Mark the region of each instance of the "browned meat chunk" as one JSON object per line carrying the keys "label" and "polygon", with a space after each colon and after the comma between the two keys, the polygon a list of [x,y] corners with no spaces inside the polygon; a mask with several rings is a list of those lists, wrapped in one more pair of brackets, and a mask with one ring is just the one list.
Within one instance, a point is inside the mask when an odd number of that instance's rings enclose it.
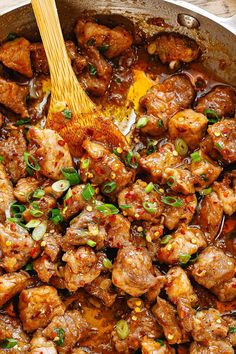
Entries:
{"label": "browned meat chunk", "polygon": [[109,28],[91,21],[79,20],[76,26],[75,31],[77,38],[79,44],[83,46],[88,46],[93,45],[103,52],[106,57],[111,58],[118,56],[132,45],[133,39],[129,32],[123,28],[118,26],[112,29]]}
{"label": "browned meat chunk", "polygon": [[219,287],[218,285],[212,288],[211,289],[212,292],[217,296],[220,301],[224,302],[228,301],[232,301],[236,299],[236,278],[234,277],[228,281],[224,283],[222,283]]}
{"label": "browned meat chunk", "polygon": [[53,261],[55,261],[57,258],[59,254],[61,249],[62,237],[58,232],[51,230],[50,233],[46,233],[43,238],[43,240],[46,244],[44,248],[44,254],[45,254]]}
{"label": "browned meat chunk", "polygon": [[125,210],[126,214],[133,219],[138,220],[144,220],[154,222],[158,222],[158,219],[161,214],[163,210],[163,205],[160,200],[160,196],[157,192],[153,190],[149,193],[146,193],[145,188],[147,184],[141,180],[137,180],[131,187],[126,188],[120,192],[118,196],[118,200],[119,206],[126,205],[130,206]]}
{"label": "browned meat chunk", "polygon": [[69,220],[70,219],[81,211],[87,204],[86,200],[83,197],[81,193],[83,192],[85,185],[76,185],[78,186],[74,186],[71,190],[71,196],[67,199],[64,201],[64,205],[61,207],[62,211],[62,214],[65,220]]}
{"label": "browned meat chunk", "polygon": [[193,194],[195,190],[194,187],[194,179],[192,175],[188,169],[180,168],[166,168],[163,173],[162,177],[162,184],[167,183],[170,187],[170,189],[176,192],[181,193],[186,195],[191,194]]}
{"label": "browned meat chunk", "polygon": [[207,347],[199,343],[195,342],[192,343],[190,347],[190,354],[233,354],[234,352],[234,350],[230,344],[226,341],[220,340],[216,340],[218,341],[212,341],[208,343]]}
{"label": "browned meat chunk", "polygon": [[188,277],[186,273],[181,267],[177,266],[175,266],[170,269],[167,274],[167,282],[165,285],[165,289],[170,301],[176,304],[180,298],[188,299],[188,300],[193,306],[196,305],[197,301],[197,295],[194,293],[193,288]]}
{"label": "browned meat chunk", "polygon": [[12,272],[16,271],[25,265],[31,257],[34,258],[39,254],[40,250],[39,246],[31,237],[27,230],[14,223],[8,223],[4,226],[0,223],[0,246],[2,255],[0,261],[0,267],[2,267],[8,272]]}
{"label": "browned meat chunk", "polygon": [[110,307],[114,304],[117,295],[112,287],[112,282],[109,276],[104,274],[105,275],[101,275],[94,280],[90,283],[85,285],[85,290],[90,294],[98,298],[102,301],[105,306]]}
{"label": "browned meat chunk", "polygon": [[193,328],[193,317],[195,313],[195,311],[192,307],[192,305],[189,299],[185,298],[179,298],[177,301],[177,312],[179,316],[183,329],[187,332],[191,332]]}
{"label": "browned meat chunk", "polygon": [[[160,125],[159,120],[160,118],[163,122],[165,128],[167,128],[167,123],[170,118],[179,111],[189,107],[193,100],[195,95],[194,90],[190,81],[187,76],[182,74],[178,74],[170,77],[165,80],[161,83],[150,88],[146,94],[141,98],[140,103],[147,110],[147,114],[157,117],[156,124]],[[145,128],[147,131],[148,122]]]}
{"label": "browned meat chunk", "polygon": [[22,214],[26,222],[28,222],[33,219],[35,218],[35,217],[32,212],[34,210],[35,212],[35,209],[40,211],[43,214],[37,218],[42,221],[44,220],[47,220],[48,214],[50,210],[56,207],[56,202],[55,198],[49,195],[45,195],[37,201],[35,201],[29,205],[29,206]]}
{"label": "browned meat chunk", "polygon": [[6,315],[0,314],[0,341],[11,338],[17,341],[17,344],[11,349],[0,349],[1,353],[19,354],[20,353],[27,354],[30,346],[29,343],[29,339],[27,335],[25,334],[19,321],[16,319],[12,317]]}
{"label": "browned meat chunk", "polygon": [[156,284],[156,279],[154,275],[154,271],[151,258],[145,248],[136,248],[133,246],[129,246],[122,249],[118,251],[117,257],[114,264],[112,274],[112,280],[113,284],[124,291],[130,295],[135,296],[139,296],[145,293],[152,287]]}
{"label": "browned meat chunk", "polygon": [[197,205],[197,199],[195,195],[195,194],[191,195],[185,196],[180,196],[178,195],[177,199],[182,201],[183,205],[179,207],[175,207],[167,205],[165,207],[163,215],[164,215],[164,225],[170,230],[172,230],[176,228],[181,224],[179,223],[189,224],[191,221],[195,212]]}
{"label": "browned meat chunk", "polygon": [[0,164],[0,221],[3,222],[6,220],[6,213],[9,208],[10,204],[14,201],[13,188],[11,183],[2,164]]}
{"label": "browned meat chunk", "polygon": [[146,336],[153,339],[158,337],[163,333],[160,327],[152,313],[144,307],[138,307],[139,312],[133,311],[129,314],[125,321],[129,330],[128,336],[123,340],[119,335],[119,321],[112,333],[112,340],[116,349],[118,353],[132,353],[136,350],[141,346],[142,339]]}
{"label": "browned meat chunk", "polygon": [[225,176],[225,177],[222,182],[215,182],[213,186],[213,188],[217,195],[220,201],[224,211],[226,214],[231,216],[236,210],[236,181],[235,177],[234,179],[232,188],[231,187],[231,180],[230,176]]}
{"label": "browned meat chunk", "polygon": [[167,264],[184,263],[189,260],[190,256],[194,254],[198,251],[206,247],[206,241],[203,233],[199,229],[195,227],[182,225],[175,233],[170,236],[172,236],[168,244],[160,248],[158,255],[158,260]]}
{"label": "browned meat chunk", "polygon": [[204,96],[199,99],[195,108],[197,112],[205,113],[204,112],[205,110],[210,109],[214,111],[221,117],[230,117],[234,116],[236,104],[236,96],[235,91],[232,87],[226,86],[219,86],[221,85],[214,87],[211,91]]}
{"label": "browned meat chunk", "polygon": [[53,318],[51,322],[43,331],[43,335],[50,339],[55,341],[55,338],[58,337],[58,332],[57,334],[58,329],[63,329],[64,333],[64,345],[62,346],[58,345],[57,347],[58,353],[69,353],[70,351],[75,345],[78,341],[86,337],[88,333],[90,326],[77,310],[68,311],[63,315],[58,315]]}
{"label": "browned meat chunk", "polygon": [[13,182],[16,183],[18,180],[26,175],[26,165],[24,159],[24,153],[27,148],[25,139],[22,131],[16,130],[12,130],[9,135],[8,139],[0,141],[0,155],[4,157],[4,164]]}
{"label": "browned meat chunk", "polygon": [[226,119],[228,120],[223,120],[214,124],[208,128],[208,132],[212,140],[214,147],[226,162],[231,163],[235,162],[236,160],[236,143],[235,145],[236,137],[236,119]]}
{"label": "browned meat chunk", "polygon": [[36,259],[33,263],[33,267],[35,271],[36,271],[39,278],[42,282],[49,282],[51,278],[51,277],[59,275],[58,274],[58,268],[57,264],[52,262],[48,256],[44,255],[43,256]]}
{"label": "browned meat chunk", "polygon": [[0,60],[3,64],[9,68],[22,74],[30,78],[31,78],[33,74],[32,72],[30,56],[30,42],[24,38],[18,38],[14,40],[4,43],[0,48]]}
{"label": "browned meat chunk", "polygon": [[17,273],[10,273],[0,276],[0,307],[4,304],[10,299],[18,293],[24,289],[27,284],[27,279],[28,281],[29,277],[28,273],[21,271]]}
{"label": "browned meat chunk", "polygon": [[57,291],[54,287],[45,285],[28,289],[21,292],[19,299],[19,306],[20,318],[23,324],[24,331],[31,332],[41,327],[44,327],[48,325],[54,316],[59,316],[64,314],[65,308],[63,303],[58,295]]}
{"label": "browned meat chunk", "polygon": [[222,167],[221,167],[216,163],[212,160],[200,150],[199,151],[194,153],[194,154],[198,154],[196,161],[192,161],[190,166],[191,172],[194,178],[195,189],[198,191],[207,187],[211,185],[219,176],[222,170]]}
{"label": "browned meat chunk", "polygon": [[199,207],[197,219],[197,221],[201,229],[205,234],[208,243],[212,242],[217,234],[220,228],[223,215],[223,208],[221,204],[220,200],[215,192],[210,193],[210,194],[205,196],[201,203]]}
{"label": "browned meat chunk", "polygon": [[142,354],[175,354],[175,349],[171,347],[166,343],[162,343],[164,342],[162,341],[159,342],[149,338],[145,338],[142,342]]}
{"label": "browned meat chunk", "polygon": [[33,177],[26,177],[28,178],[23,178],[19,179],[14,189],[14,195],[21,203],[25,203],[28,202],[29,197],[40,185],[40,180]]}
{"label": "browned meat chunk", "polygon": [[234,276],[235,270],[235,263],[234,259],[228,256],[221,250],[213,246],[209,246],[200,254],[198,258],[193,267],[193,271],[192,272],[193,276],[198,283],[209,289],[225,282],[229,280]]}
{"label": "browned meat chunk", "polygon": [[154,55],[154,54],[158,55],[162,63],[169,63],[173,61],[190,62],[198,58],[200,53],[200,49],[196,42],[192,39],[184,35],[173,32],[168,33],[164,32],[160,33],[154,41],[150,43],[147,49],[149,54]]}
{"label": "browned meat chunk", "polygon": [[[116,182],[116,188],[114,192],[118,191],[125,187],[131,180],[133,173],[127,171],[124,165],[115,154],[110,153],[104,146],[98,143],[86,140],[83,145],[86,152],[81,161],[80,167],[82,180],[85,182],[89,179],[93,183],[99,185],[103,185],[107,182]],[[88,159],[88,167],[84,168],[83,169],[84,161]]]}
{"label": "browned meat chunk", "polygon": [[186,109],[186,110],[179,112],[172,117],[169,121],[168,125],[170,137],[173,139],[177,138],[181,138],[188,144],[189,148],[194,149],[198,147],[201,141],[205,134],[207,128],[208,120],[204,115],[200,113],[196,113],[196,112],[190,109]]}
{"label": "browned meat chunk", "polygon": [[228,335],[228,339],[232,345],[232,346],[236,346],[236,333],[235,329],[236,325],[236,319],[230,316],[225,316],[223,317],[227,324],[228,324],[229,330]]}
{"label": "browned meat chunk", "polygon": [[37,330],[34,335],[30,343],[31,345],[31,349],[30,354],[57,354],[57,351],[54,342],[46,339],[42,334],[40,330]]}
{"label": "browned meat chunk", "polygon": [[107,237],[106,244],[107,242],[108,247],[115,248],[122,248],[122,247],[130,245],[130,223],[126,218],[119,214],[118,215],[114,215],[109,218],[108,218],[106,227]]}
{"label": "browned meat chunk", "polygon": [[184,338],[185,335],[181,327],[179,319],[173,306],[165,300],[160,298],[161,297],[157,297],[157,303],[153,306],[152,311],[155,316],[157,319],[158,323],[162,326],[165,336],[167,339],[169,344],[177,344],[182,342]]}
{"label": "browned meat chunk", "polygon": [[29,140],[29,151],[34,157],[37,160],[40,167],[40,172],[45,176],[52,179],[58,180],[63,178],[63,173],[62,175],[61,169],[67,167],[73,167],[73,163],[72,160],[67,143],[61,138],[59,134],[52,130],[48,129],[41,129],[34,127],[30,127],[27,136]]}
{"label": "browned meat chunk", "polygon": [[64,269],[64,273],[65,283],[68,290],[72,291],[76,291],[79,287],[83,287],[87,284],[90,283],[99,276],[103,267],[103,261],[105,258],[104,254],[100,253],[95,254],[95,252],[89,247],[82,246],[75,251],[74,250],[66,252],[63,256],[62,260],[67,263]]}
{"label": "browned meat chunk", "polygon": [[0,79],[0,103],[2,104],[16,113],[21,115],[23,118],[28,116],[28,114],[25,101],[28,94],[28,87],[24,86],[20,86],[18,85],[14,82],[6,81],[5,79],[1,78]]}

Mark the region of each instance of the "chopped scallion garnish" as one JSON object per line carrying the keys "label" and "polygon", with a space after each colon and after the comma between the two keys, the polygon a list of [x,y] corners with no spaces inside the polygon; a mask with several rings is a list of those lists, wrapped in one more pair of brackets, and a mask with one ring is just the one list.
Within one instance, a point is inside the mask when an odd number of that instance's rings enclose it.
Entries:
{"label": "chopped scallion garnish", "polygon": [[151,213],[155,213],[157,209],[156,210],[156,206],[155,203],[147,202],[145,202],[142,204],[144,209],[148,212]]}
{"label": "chopped scallion garnish", "polygon": [[186,253],[183,253],[179,255],[179,260],[180,264],[184,264],[188,263],[191,258],[191,255]]}
{"label": "chopped scallion garnish", "polygon": [[111,261],[107,258],[106,257],[103,261],[103,263],[104,267],[108,269],[112,269],[113,266]]}
{"label": "chopped scallion garnish", "polygon": [[95,247],[96,246],[96,242],[92,240],[88,240],[87,243],[87,245],[91,247]]}
{"label": "chopped scallion garnish", "polygon": [[71,119],[72,118],[72,114],[71,110],[67,109],[64,109],[62,112],[62,113],[66,119]]}
{"label": "chopped scallion garnish", "polygon": [[180,207],[184,205],[182,204],[184,204],[182,200],[177,198],[178,197],[166,196],[164,197],[162,197],[161,201],[164,203],[173,207]]}
{"label": "chopped scallion garnish", "polygon": [[49,219],[53,221],[53,223],[57,225],[59,223],[63,221],[64,221],[64,219],[62,215],[61,214],[60,210],[56,208],[55,208],[50,211],[50,215]]}
{"label": "chopped scallion garnish", "polygon": [[119,320],[116,325],[116,331],[119,337],[123,340],[128,336],[129,332],[129,326],[127,322],[128,321],[123,320]]}
{"label": "chopped scallion garnish", "polygon": [[212,192],[212,188],[210,187],[205,189],[204,189],[200,191],[200,194],[203,195],[208,195]]}
{"label": "chopped scallion garnish", "polygon": [[70,183],[70,185],[76,185],[80,183],[80,177],[78,173],[75,169],[76,168],[70,167],[64,167],[66,168],[62,168],[61,171],[64,176]]}
{"label": "chopped scallion garnish", "polygon": [[146,116],[144,116],[140,118],[139,119],[137,122],[136,126],[138,129],[142,128],[147,125],[149,118]]}
{"label": "chopped scallion garnish", "polygon": [[133,169],[137,169],[138,165],[137,158],[137,154],[130,150],[125,158],[125,162],[127,166],[132,168]]}
{"label": "chopped scallion garnish", "polygon": [[117,184],[114,182],[108,182],[106,183],[105,183],[102,189],[104,193],[109,194],[113,192],[117,189]]}
{"label": "chopped scallion garnish", "polygon": [[176,183],[176,178],[174,176],[170,176],[168,177],[166,182],[169,187],[171,187],[175,186],[177,182]]}
{"label": "chopped scallion garnish", "polygon": [[220,119],[219,115],[216,113],[217,112],[211,109],[205,109],[203,113],[203,114],[207,116],[209,123],[213,124],[219,121]]}
{"label": "chopped scallion garnish", "polygon": [[59,346],[64,346],[64,343],[65,333],[64,329],[60,327],[61,328],[54,328],[54,332],[58,335],[57,336],[59,339],[54,342]]}
{"label": "chopped scallion garnish", "polygon": [[15,347],[18,343],[18,341],[16,339],[12,338],[6,338],[0,345],[1,348],[8,349]]}
{"label": "chopped scallion garnish", "polygon": [[89,71],[91,76],[96,76],[97,74],[97,70],[95,66],[93,64],[89,63],[88,65]]}
{"label": "chopped scallion garnish", "polygon": [[81,168],[83,169],[87,169],[88,168],[90,164],[90,160],[88,159],[84,159],[86,160],[82,160],[81,163]]}
{"label": "chopped scallion garnish", "polygon": [[96,209],[105,215],[109,216],[110,215],[118,214],[119,213],[119,209],[118,209],[112,204],[104,204],[96,206]]}
{"label": "chopped scallion garnish", "polygon": [[15,126],[19,126],[24,125],[30,123],[30,118],[24,118],[26,119],[17,120],[15,124]]}
{"label": "chopped scallion garnish", "polygon": [[36,227],[34,229],[32,233],[32,238],[36,241],[37,241],[41,240],[46,232],[47,228],[47,222],[45,221],[43,222],[42,222]]}
{"label": "chopped scallion garnish", "polygon": [[84,188],[81,194],[82,194],[82,197],[87,201],[88,201],[94,196],[95,192],[95,191],[91,184],[89,182]]}
{"label": "chopped scallion garnish", "polygon": [[196,151],[191,154],[190,155],[191,158],[193,162],[200,162],[202,159],[199,153],[199,151]]}
{"label": "chopped scallion garnish", "polygon": [[34,191],[32,196],[34,197],[32,198],[36,198],[39,199],[41,198],[45,195],[45,191],[42,189],[39,188]]}
{"label": "chopped scallion garnish", "polygon": [[178,153],[181,156],[185,156],[187,154],[188,150],[188,146],[186,142],[182,139],[181,138],[177,138],[175,141],[175,149]]}
{"label": "chopped scallion garnish", "polygon": [[54,182],[52,185],[52,189],[56,192],[63,192],[67,190],[70,186],[70,182],[67,180],[61,180]]}
{"label": "chopped scallion garnish", "polygon": [[167,243],[171,240],[172,236],[170,235],[165,235],[161,240],[160,244],[161,243],[163,245],[169,244]]}
{"label": "chopped scallion garnish", "polygon": [[154,188],[154,184],[151,182],[146,186],[145,191],[146,193],[150,193]]}
{"label": "chopped scallion garnish", "polygon": [[122,204],[124,205],[120,205],[119,208],[125,210],[126,209],[130,209],[131,207],[131,205]]}
{"label": "chopped scallion garnish", "polygon": [[40,167],[37,161],[33,155],[27,152],[24,152],[24,160],[27,166],[27,168],[26,169],[29,174],[32,174],[34,170],[35,171],[40,171]]}

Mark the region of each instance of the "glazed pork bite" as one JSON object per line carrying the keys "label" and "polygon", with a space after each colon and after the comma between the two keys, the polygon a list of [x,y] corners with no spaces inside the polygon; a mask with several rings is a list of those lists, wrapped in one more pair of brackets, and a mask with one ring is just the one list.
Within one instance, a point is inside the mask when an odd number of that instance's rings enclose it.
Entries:
{"label": "glazed pork bite", "polygon": [[228,301],[232,301],[236,299],[236,277],[234,277],[229,280],[221,284],[220,285],[220,286],[217,285],[212,288],[211,289],[211,290],[217,297],[220,301],[224,302]]}
{"label": "glazed pork bite", "polygon": [[216,193],[220,201],[224,211],[226,214],[231,216],[236,210],[236,177],[232,177],[233,181],[231,181],[231,176],[227,175],[225,175],[225,177],[222,182],[215,182],[213,185],[213,189]]}
{"label": "glazed pork bite", "polygon": [[6,213],[8,209],[9,211],[10,204],[14,201],[13,188],[12,184],[6,173],[4,166],[1,163],[0,165],[0,221],[3,222],[6,220]]}
{"label": "glazed pork bite", "polygon": [[22,328],[22,326],[19,320],[13,317],[11,317],[7,315],[0,314],[0,341],[4,343],[5,339],[10,339],[15,340],[15,344],[10,350],[8,349],[1,349],[1,352],[4,353],[16,354],[21,353],[28,353],[30,348],[28,336],[25,333]]}
{"label": "glazed pork bite", "polygon": [[0,276],[0,306],[2,306],[9,300],[18,293],[22,291],[26,286],[29,279],[30,278],[27,272],[21,271],[20,272],[8,273],[4,274]]}
{"label": "glazed pork bite", "polygon": [[180,193],[186,195],[192,194],[195,192],[194,185],[194,179],[191,173],[188,169],[183,166],[179,167],[181,168],[166,168],[163,173],[162,178],[163,176],[161,183],[163,184],[167,184],[170,188],[172,190],[175,192]]}
{"label": "glazed pork bite", "polygon": [[24,203],[28,202],[28,199],[31,194],[40,186],[40,180],[33,177],[28,177],[24,178],[20,178],[15,186],[14,191],[14,195],[16,199],[22,203]]}
{"label": "glazed pork bite", "polygon": [[55,345],[53,341],[48,340],[42,335],[42,331],[41,330],[37,330],[34,334],[34,335],[30,343],[31,347],[30,345],[31,350],[30,350],[29,354],[57,354],[56,346]]}
{"label": "glazed pork bite", "polygon": [[89,294],[94,296],[101,300],[104,305],[108,307],[111,307],[115,302],[117,295],[114,290],[112,284],[109,274],[102,274],[92,281],[92,282],[85,285],[85,289]]}

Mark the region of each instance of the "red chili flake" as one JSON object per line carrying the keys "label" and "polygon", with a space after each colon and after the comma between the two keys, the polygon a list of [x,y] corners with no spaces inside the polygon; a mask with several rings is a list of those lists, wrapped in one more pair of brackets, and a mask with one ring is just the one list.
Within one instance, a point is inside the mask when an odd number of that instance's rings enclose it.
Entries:
{"label": "red chili flake", "polygon": [[63,140],[58,140],[58,144],[61,146],[63,146],[67,143]]}
{"label": "red chili flake", "polygon": [[16,225],[13,223],[11,223],[10,226],[11,231],[15,231],[16,229]]}
{"label": "red chili flake", "polygon": [[33,257],[37,256],[38,252],[38,247],[37,246],[33,248],[30,253],[32,258],[35,258]]}
{"label": "red chili flake", "polygon": [[115,222],[116,220],[116,215],[111,215],[109,218],[109,222]]}
{"label": "red chili flake", "polygon": [[224,194],[224,197],[228,197],[229,193],[227,192],[222,193]]}
{"label": "red chili flake", "polygon": [[190,195],[186,197],[186,201],[189,202],[193,201],[193,199],[194,199],[192,195]]}

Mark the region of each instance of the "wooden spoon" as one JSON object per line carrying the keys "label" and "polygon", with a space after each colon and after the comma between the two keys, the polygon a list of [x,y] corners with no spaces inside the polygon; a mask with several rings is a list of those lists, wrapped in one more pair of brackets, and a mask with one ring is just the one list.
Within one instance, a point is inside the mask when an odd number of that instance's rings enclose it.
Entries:
{"label": "wooden spoon", "polygon": [[[87,137],[91,139],[106,143],[111,147],[120,147],[124,149],[128,148],[127,143],[125,138],[111,120],[104,117],[84,91],[80,85],[73,70],[69,59],[64,41],[57,11],[55,0],[32,0],[32,5],[48,61],[50,71],[51,83],[51,100],[46,125],[46,127],[56,130],[64,139],[68,144],[73,155],[79,157],[83,151],[82,146],[83,140]],[[65,109],[71,111],[73,116],[69,119],[61,112]]]}

